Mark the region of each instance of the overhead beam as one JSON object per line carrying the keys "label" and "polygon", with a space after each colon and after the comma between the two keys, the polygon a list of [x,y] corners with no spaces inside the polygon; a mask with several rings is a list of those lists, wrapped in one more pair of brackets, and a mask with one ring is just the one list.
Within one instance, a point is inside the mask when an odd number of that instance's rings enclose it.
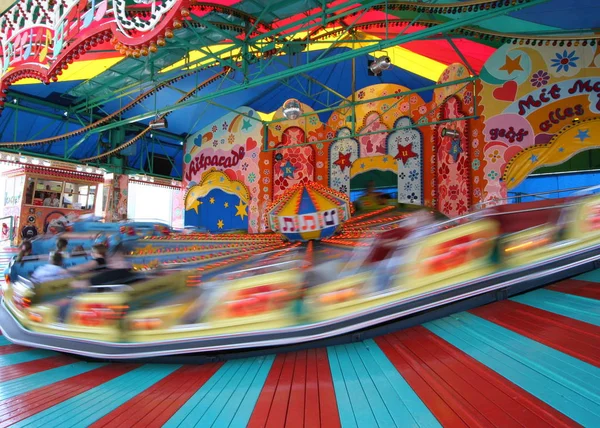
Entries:
{"label": "overhead beam", "polygon": [[[483,13],[479,13],[472,16],[457,19],[412,33],[400,35],[387,40],[382,40],[372,46],[364,47],[337,54],[327,58],[297,66],[293,68],[252,80],[242,84],[223,89],[217,94],[211,93],[206,95],[193,97],[192,99],[159,109],[156,113],[161,114],[182,109],[217,97],[231,94],[242,90],[256,87],[303,73],[306,73],[319,68],[367,54],[374,50],[383,50],[392,46],[400,45],[411,41],[423,39],[435,34],[443,33],[459,27],[471,24],[484,19],[488,19],[538,4],[546,2],[548,0],[532,0],[527,3],[514,5],[496,9],[487,10]],[[126,122],[133,122],[141,120],[142,116],[128,118]]]}

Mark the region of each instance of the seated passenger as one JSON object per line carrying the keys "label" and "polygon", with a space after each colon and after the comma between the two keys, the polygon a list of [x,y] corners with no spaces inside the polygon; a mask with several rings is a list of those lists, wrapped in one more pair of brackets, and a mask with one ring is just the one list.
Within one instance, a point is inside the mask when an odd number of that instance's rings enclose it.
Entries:
{"label": "seated passenger", "polygon": [[31,241],[27,240],[26,240],[21,243],[21,244],[19,252],[16,259],[17,262],[21,262],[25,256],[26,257],[32,255],[32,246]]}
{"label": "seated passenger", "polygon": [[92,246],[91,254],[92,258],[93,259],[88,262],[78,265],[69,268],[69,271],[75,273],[81,273],[88,272],[100,269],[105,268],[107,263],[106,258],[107,247],[102,244],[97,244]]}
{"label": "seated passenger", "polygon": [[56,243],[56,249],[55,251],[50,253],[50,256],[55,253],[59,253],[65,256],[65,253],[68,245],[68,241],[67,240],[63,238],[59,238]]}
{"label": "seated passenger", "polygon": [[63,267],[63,259],[62,254],[57,252],[52,255],[50,259],[50,263],[39,267],[34,271],[31,277],[34,281],[43,282],[51,281],[63,278],[67,278],[71,276],[68,270]]}
{"label": "seated passenger", "polygon": [[107,259],[106,264],[107,269],[93,276],[90,280],[91,285],[100,285],[108,283],[113,283],[129,276],[132,271],[132,266],[125,257],[125,251],[121,243],[114,248],[114,249]]}

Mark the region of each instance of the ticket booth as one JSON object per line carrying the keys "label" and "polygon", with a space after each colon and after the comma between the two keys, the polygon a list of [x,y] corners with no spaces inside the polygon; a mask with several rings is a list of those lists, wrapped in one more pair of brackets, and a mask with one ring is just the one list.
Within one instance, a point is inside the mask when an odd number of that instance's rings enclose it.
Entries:
{"label": "ticket booth", "polygon": [[90,173],[67,168],[63,169],[46,167],[38,167],[34,165],[25,165],[16,170],[11,172],[9,180],[14,180],[12,200],[13,206],[5,206],[5,213],[9,211],[13,212],[17,243],[25,239],[30,239],[40,234],[53,233],[62,230],[64,225],[83,214],[94,213],[99,184],[103,181],[103,174]]}

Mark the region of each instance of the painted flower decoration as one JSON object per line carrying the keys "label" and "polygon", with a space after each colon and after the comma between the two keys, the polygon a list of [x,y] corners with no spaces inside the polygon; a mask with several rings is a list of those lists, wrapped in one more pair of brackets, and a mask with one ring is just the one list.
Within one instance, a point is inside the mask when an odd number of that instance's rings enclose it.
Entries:
{"label": "painted flower decoration", "polygon": [[464,103],[469,104],[473,101],[473,95],[471,91],[466,91],[463,98]]}
{"label": "painted flower decoration", "polygon": [[228,140],[229,144],[233,144],[235,142],[235,138],[234,134],[230,134],[228,137]]}
{"label": "painted flower decoration", "polygon": [[312,125],[316,125],[317,123],[317,117],[315,116],[311,116],[309,119],[309,123]]}
{"label": "painted flower decoration", "polygon": [[227,130],[228,126],[228,123],[225,121],[222,125],[222,129],[225,130]]}
{"label": "painted flower decoration", "polygon": [[427,112],[427,107],[423,105],[418,108],[418,110],[419,114],[423,115],[424,114]]}
{"label": "painted flower decoration", "polygon": [[497,179],[499,175],[498,174],[496,171],[492,170],[492,171],[488,173],[488,177],[492,180],[496,180],[496,177]]}
{"label": "painted flower decoration", "polygon": [[408,112],[410,108],[409,103],[405,102],[400,105],[400,108],[401,112]]}
{"label": "painted flower decoration", "polygon": [[255,172],[254,174],[253,172],[249,174],[247,178],[248,178],[249,183],[253,183],[256,179],[256,177]]}
{"label": "painted flower decoration", "polygon": [[488,157],[492,163],[496,163],[500,158],[500,154],[498,150],[494,150],[492,153],[488,154]]}
{"label": "painted flower decoration", "polygon": [[404,184],[404,190],[407,191],[407,192],[412,190],[412,184],[409,182],[408,182]]}
{"label": "painted flower decoration", "polygon": [[216,125],[213,125],[212,127],[212,131],[213,133],[217,132],[218,129]]}
{"label": "painted flower decoration", "polygon": [[346,185],[342,185],[341,187],[340,185],[340,192],[345,193],[347,193],[348,190]]}
{"label": "painted flower decoration", "polygon": [[575,56],[576,52],[577,51],[573,51],[569,53],[565,49],[563,54],[557,53],[555,58],[552,59],[552,66],[555,67],[557,72],[561,72],[563,70],[568,73],[569,67],[578,67],[576,62],[580,58]]}
{"label": "painted flower decoration", "polygon": [[365,96],[365,92],[364,91],[360,91],[357,96],[358,98],[358,99],[362,100]]}
{"label": "painted flower decoration", "polygon": [[545,85],[549,82],[550,78],[549,74],[545,71],[543,70],[539,70],[539,71],[533,74],[530,80],[532,86],[539,88]]}
{"label": "painted flower decoration", "polygon": [[475,171],[479,170],[480,166],[480,160],[478,159],[474,159],[472,162],[472,169]]}
{"label": "painted flower decoration", "polygon": [[418,172],[415,170],[411,170],[409,173],[409,177],[411,181],[414,181],[418,179]]}
{"label": "painted flower decoration", "polygon": [[418,200],[418,195],[417,197],[416,193],[412,192],[409,196],[408,194],[408,199],[409,199],[411,203],[413,203]]}

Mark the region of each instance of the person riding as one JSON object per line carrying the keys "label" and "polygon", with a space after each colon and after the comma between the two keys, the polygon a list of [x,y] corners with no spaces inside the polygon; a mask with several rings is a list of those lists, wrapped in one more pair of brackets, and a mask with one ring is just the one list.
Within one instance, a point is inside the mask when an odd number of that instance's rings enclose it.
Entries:
{"label": "person riding", "polygon": [[32,255],[32,245],[31,241],[27,240],[26,240],[21,243],[21,244],[19,252],[16,259],[17,262],[21,262],[25,256],[26,257]]}
{"label": "person riding", "polygon": [[91,254],[92,258],[89,262],[74,266],[68,269],[70,272],[77,273],[83,273],[105,268],[107,264],[106,257],[107,249],[106,245],[102,244],[94,244],[92,248]]}
{"label": "person riding", "polygon": [[50,258],[49,263],[45,265],[39,267],[35,270],[31,276],[32,279],[38,282],[44,282],[51,281],[64,278],[67,278],[71,276],[68,270],[63,267],[63,258],[61,253],[55,252]]}

